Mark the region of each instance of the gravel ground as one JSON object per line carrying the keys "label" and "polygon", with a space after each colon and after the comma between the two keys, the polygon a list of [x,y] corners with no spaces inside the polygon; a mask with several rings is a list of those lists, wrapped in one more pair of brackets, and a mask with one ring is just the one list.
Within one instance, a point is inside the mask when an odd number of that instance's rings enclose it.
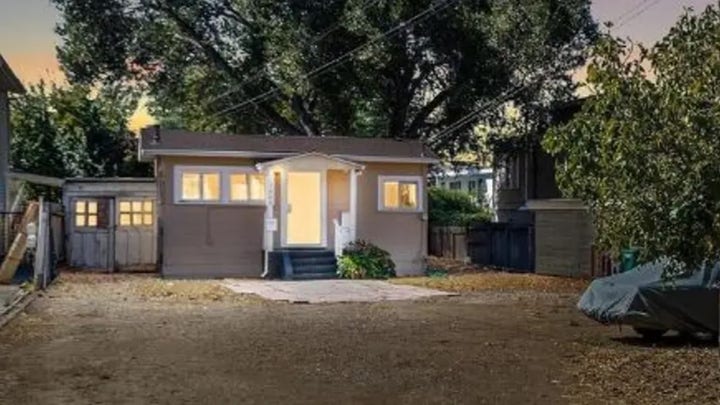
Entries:
{"label": "gravel ground", "polygon": [[[638,391],[653,396],[654,403],[708,403],[711,382],[717,390],[717,351],[703,347],[686,347],[681,344],[655,348],[638,345],[626,333],[598,326],[580,316],[574,309],[575,295],[529,292],[477,292],[451,298],[437,298],[421,301],[360,304],[297,305],[267,302],[256,297],[233,294],[215,282],[171,282],[139,276],[63,275],[60,282],[33,303],[25,313],[0,331],[0,403],[41,403],[64,404],[105,403],[516,403],[632,403]],[[677,369],[692,374],[680,388],[683,394],[674,398],[659,390],[645,390],[646,378],[654,376],[655,385],[667,387],[666,374],[678,375]],[[664,364],[662,375],[644,368]],[[642,375],[635,384],[628,374]],[[644,360],[639,366],[627,359]],[[679,368],[678,361],[690,368]]]}

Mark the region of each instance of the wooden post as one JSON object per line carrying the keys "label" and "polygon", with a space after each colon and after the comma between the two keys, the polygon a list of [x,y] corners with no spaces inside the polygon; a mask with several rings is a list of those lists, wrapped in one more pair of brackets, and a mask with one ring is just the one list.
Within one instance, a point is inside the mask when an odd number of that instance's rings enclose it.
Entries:
{"label": "wooden post", "polygon": [[41,196],[38,205],[39,209],[37,225],[36,249],[34,265],[34,275],[36,286],[42,289],[46,288],[48,280],[48,268],[50,258],[48,256],[49,218],[48,205]]}

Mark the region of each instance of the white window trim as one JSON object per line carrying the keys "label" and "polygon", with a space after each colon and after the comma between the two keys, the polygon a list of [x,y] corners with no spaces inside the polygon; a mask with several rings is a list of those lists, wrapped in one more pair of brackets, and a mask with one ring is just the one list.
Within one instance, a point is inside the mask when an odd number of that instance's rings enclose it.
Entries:
{"label": "white window trim", "polygon": [[221,197],[224,195],[227,199],[226,203],[234,205],[257,205],[262,206],[266,205],[267,189],[266,187],[263,198],[255,200],[250,199],[252,186],[249,177],[246,178],[247,182],[246,187],[247,185],[248,199],[246,200],[231,200],[231,183],[230,178],[232,175],[243,174],[248,176],[251,175],[260,175],[264,177],[263,183],[267,187],[266,182],[266,177],[269,175],[251,167],[232,167],[225,172],[225,174],[221,174]]}
{"label": "white window trim", "polygon": [[[230,199],[230,174],[249,174],[266,175],[252,166],[221,166],[187,165],[175,165],[173,171],[173,191],[174,203],[180,205],[234,205],[257,206],[266,206],[266,198],[259,200],[251,200],[239,201]],[[200,173],[218,173],[220,177],[220,198],[217,200],[182,200],[182,174],[185,172]],[[267,196],[267,190],[265,192]]]}
{"label": "white window trim", "polygon": [[[381,175],[378,176],[377,197],[377,203],[378,211],[384,212],[405,213],[420,213],[424,211],[424,184],[422,176],[403,176]],[[398,182],[415,182],[417,185],[417,208],[412,209],[402,208],[386,208],[384,205],[384,183],[393,181]]]}

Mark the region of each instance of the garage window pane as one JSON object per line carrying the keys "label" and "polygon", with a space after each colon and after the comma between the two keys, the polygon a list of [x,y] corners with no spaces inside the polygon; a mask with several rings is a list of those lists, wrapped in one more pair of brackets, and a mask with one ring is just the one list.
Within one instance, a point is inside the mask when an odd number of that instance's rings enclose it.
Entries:
{"label": "garage window pane", "polygon": [[200,200],[201,196],[200,179],[201,177],[199,173],[182,173],[182,195],[182,200]]}
{"label": "garage window pane", "polygon": [[143,204],[143,212],[148,213],[152,213],[153,211],[153,202],[151,201],[145,201]]}
{"label": "garage window pane", "polygon": [[75,226],[78,227],[85,227],[86,225],[85,215],[83,214],[77,214],[75,218]]}
{"label": "garage window pane", "polygon": [[131,218],[130,214],[122,213],[120,216],[120,225],[123,226],[130,226],[131,224]]}
{"label": "garage window pane", "polygon": [[131,210],[131,206],[130,202],[125,201],[121,201],[123,202],[120,202],[120,212],[130,212]]}
{"label": "garage window pane", "polygon": [[87,220],[87,226],[90,227],[96,227],[97,225],[97,215],[91,214],[93,215],[88,215]]}
{"label": "garage window pane", "polygon": [[75,204],[75,212],[78,213],[85,213],[86,211],[86,202],[84,201],[77,201]]}
{"label": "garage window pane", "polygon": [[135,212],[141,212],[142,210],[142,201],[133,201],[132,204],[132,211]]}
{"label": "garage window pane", "polygon": [[142,214],[138,213],[134,213],[132,216],[132,221],[133,225],[142,225]]}
{"label": "garage window pane", "polygon": [[150,214],[144,214],[143,217],[143,225],[148,226],[153,225],[153,216]]}
{"label": "garage window pane", "polygon": [[97,202],[93,201],[88,201],[87,206],[87,212],[91,214],[97,214],[98,210],[97,212],[98,207]]}

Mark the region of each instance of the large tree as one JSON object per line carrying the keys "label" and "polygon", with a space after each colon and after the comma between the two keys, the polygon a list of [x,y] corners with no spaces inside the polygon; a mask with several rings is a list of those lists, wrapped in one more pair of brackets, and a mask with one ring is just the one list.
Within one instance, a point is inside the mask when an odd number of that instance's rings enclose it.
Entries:
{"label": "large tree", "polygon": [[27,93],[13,100],[11,117],[13,129],[11,152],[12,165],[15,169],[29,173],[60,177],[147,176],[151,174],[149,165],[137,161],[137,140],[127,126],[129,118],[137,106],[137,96],[130,91],[116,87],[104,87],[92,90],[85,86],[56,87],[42,82],[29,88]]}
{"label": "large tree", "polygon": [[[568,74],[584,61],[586,46],[593,41],[596,31],[587,0],[131,0],[53,0],[63,15],[57,31],[64,38],[58,54],[70,81],[84,83],[126,81],[141,86],[151,98],[154,112],[190,128],[250,132],[319,135],[329,133],[352,135],[429,139],[438,151],[451,154],[474,147],[473,124],[495,117],[493,106],[510,93],[522,112],[571,96],[574,88]],[[451,132],[443,129],[478,110],[463,127]]]}
{"label": "large tree", "polygon": [[676,259],[677,269],[700,264],[704,261],[720,259],[720,55],[720,14],[717,7],[711,7],[698,15],[688,11],[662,40],[649,50],[616,38],[604,35],[593,52],[593,63],[589,66],[588,81],[596,93],[585,102],[581,112],[567,125],[550,131],[545,142],[547,149],[559,158],[558,178],[561,187],[568,196],[583,198],[591,208],[598,231],[598,243],[614,251],[631,246],[640,248],[645,260],[666,256]]}

